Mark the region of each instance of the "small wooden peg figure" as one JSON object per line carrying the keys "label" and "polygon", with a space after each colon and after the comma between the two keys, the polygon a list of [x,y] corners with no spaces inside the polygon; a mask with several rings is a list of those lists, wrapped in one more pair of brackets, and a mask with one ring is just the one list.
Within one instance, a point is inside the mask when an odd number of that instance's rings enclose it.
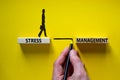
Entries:
{"label": "small wooden peg figure", "polygon": [[40,30],[42,31],[39,32],[38,36],[39,38],[44,30],[44,32],[45,37],[47,37],[45,25],[45,9],[42,9],[42,25],[40,25]]}

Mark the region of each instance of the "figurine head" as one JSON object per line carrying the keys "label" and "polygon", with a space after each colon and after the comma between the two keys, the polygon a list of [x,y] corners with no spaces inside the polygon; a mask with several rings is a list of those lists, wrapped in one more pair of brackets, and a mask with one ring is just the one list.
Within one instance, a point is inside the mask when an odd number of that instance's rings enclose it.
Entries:
{"label": "figurine head", "polygon": [[45,13],[45,9],[42,9],[42,13]]}

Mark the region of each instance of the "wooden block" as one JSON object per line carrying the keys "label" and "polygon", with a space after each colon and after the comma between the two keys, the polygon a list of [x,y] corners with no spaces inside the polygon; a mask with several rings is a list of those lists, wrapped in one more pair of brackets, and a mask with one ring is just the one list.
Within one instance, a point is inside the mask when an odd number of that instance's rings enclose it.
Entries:
{"label": "wooden block", "polygon": [[76,38],[76,43],[108,43],[108,38]]}
{"label": "wooden block", "polygon": [[18,37],[18,43],[21,44],[50,44],[50,38],[48,37],[38,38],[40,37]]}

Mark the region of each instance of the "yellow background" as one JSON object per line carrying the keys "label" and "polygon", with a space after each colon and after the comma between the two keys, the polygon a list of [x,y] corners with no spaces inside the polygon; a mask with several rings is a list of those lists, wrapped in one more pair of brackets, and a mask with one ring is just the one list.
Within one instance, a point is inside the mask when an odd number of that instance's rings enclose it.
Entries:
{"label": "yellow background", "polygon": [[[53,64],[55,60],[60,54],[60,53],[65,47],[69,45],[69,41],[54,41],[53,38],[56,37],[73,37],[74,39],[74,48],[80,52],[81,58],[84,63],[85,63],[89,76],[91,80],[120,80],[120,32],[120,1],[118,0],[0,0],[0,80],[51,80],[52,78],[52,74]],[[47,33],[50,38],[51,38],[51,42],[50,46],[46,46],[42,45],[39,47],[35,45],[31,47],[34,48],[31,50],[27,47],[22,48],[17,42],[17,38],[20,37],[37,37],[39,31],[39,27],[41,23],[41,11],[44,7],[46,11],[46,23]],[[78,48],[75,43],[75,38],[78,37],[108,37],[109,39],[109,43],[105,52],[99,53],[92,52],[82,53]]]}

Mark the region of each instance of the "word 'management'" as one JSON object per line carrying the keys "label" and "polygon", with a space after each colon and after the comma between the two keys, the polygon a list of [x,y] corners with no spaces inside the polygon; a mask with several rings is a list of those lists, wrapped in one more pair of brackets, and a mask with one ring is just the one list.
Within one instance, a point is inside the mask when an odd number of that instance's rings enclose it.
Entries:
{"label": "word 'management'", "polygon": [[108,38],[76,38],[76,43],[108,43]]}

